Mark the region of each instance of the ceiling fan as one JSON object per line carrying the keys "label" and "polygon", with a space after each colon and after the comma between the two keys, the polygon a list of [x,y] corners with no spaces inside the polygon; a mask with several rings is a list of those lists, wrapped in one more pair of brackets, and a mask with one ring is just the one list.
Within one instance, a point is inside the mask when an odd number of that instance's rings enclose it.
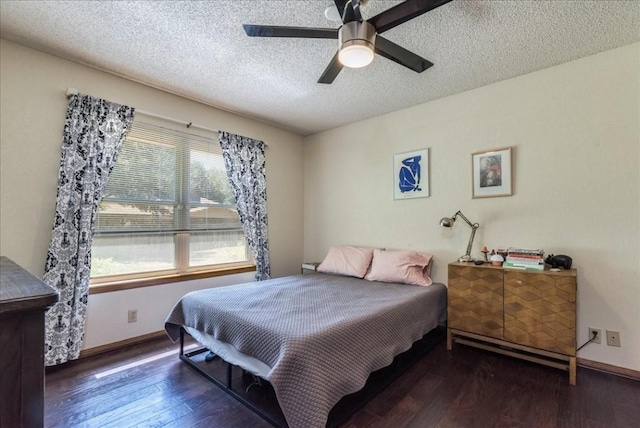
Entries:
{"label": "ceiling fan", "polygon": [[357,68],[366,66],[373,61],[374,52],[401,65],[420,73],[432,66],[433,63],[409,51],[381,36],[380,34],[401,24],[447,3],[452,0],[407,0],[367,20],[363,20],[359,7],[368,0],[334,0],[343,25],[339,29],[256,25],[243,24],[246,35],[253,37],[277,37],[339,39],[339,48],[320,78],[317,83],[331,84],[343,67]]}

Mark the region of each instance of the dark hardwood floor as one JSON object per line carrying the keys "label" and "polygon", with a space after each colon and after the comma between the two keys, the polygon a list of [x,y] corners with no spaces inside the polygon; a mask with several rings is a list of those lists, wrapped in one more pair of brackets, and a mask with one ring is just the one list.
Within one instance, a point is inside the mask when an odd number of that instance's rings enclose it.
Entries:
{"label": "dark hardwood floor", "polygon": [[[450,353],[441,342],[428,354],[393,383],[353,415],[343,426],[351,428],[368,427],[416,428],[437,427],[640,427],[640,382],[584,368],[578,368],[578,386],[569,386],[566,372],[459,345]],[[270,427],[268,423],[180,361],[177,356],[177,346],[164,339],[157,340],[77,361],[47,371],[45,395],[45,427],[52,427],[255,427]],[[250,388],[248,394],[254,394],[266,407],[277,408],[268,386]],[[253,380],[236,369],[236,381],[248,386]],[[109,370],[120,368],[130,364],[135,366],[110,374]],[[157,359],[138,365],[139,361],[153,357]],[[156,358],[170,351],[172,355]]]}

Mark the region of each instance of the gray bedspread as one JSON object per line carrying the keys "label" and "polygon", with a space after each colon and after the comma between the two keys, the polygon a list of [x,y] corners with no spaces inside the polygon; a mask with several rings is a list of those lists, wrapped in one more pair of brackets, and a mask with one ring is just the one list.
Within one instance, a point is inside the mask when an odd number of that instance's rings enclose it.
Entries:
{"label": "gray bedspread", "polygon": [[301,275],[198,291],[187,294],[177,303],[165,321],[165,329],[173,341],[178,340],[181,326],[188,326],[212,335],[218,340],[229,343],[243,353],[263,361],[271,368],[267,380],[271,382],[288,425],[292,428],[308,428],[325,427],[330,409],[344,396],[362,388],[371,372],[389,365],[396,355],[410,348],[412,344],[446,318],[446,286],[436,283],[428,287],[374,282],[354,278],[319,274]]}

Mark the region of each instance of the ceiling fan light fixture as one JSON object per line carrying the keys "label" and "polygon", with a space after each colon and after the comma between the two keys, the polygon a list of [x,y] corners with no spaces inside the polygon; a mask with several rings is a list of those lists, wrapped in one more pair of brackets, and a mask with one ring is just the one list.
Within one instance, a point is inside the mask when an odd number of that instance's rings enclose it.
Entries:
{"label": "ceiling fan light fixture", "polygon": [[340,45],[338,57],[341,64],[350,68],[359,68],[367,66],[373,61],[375,54],[374,46],[376,33],[374,27],[367,22],[352,21],[343,25],[339,31],[339,41]]}
{"label": "ceiling fan light fixture", "polygon": [[374,55],[373,46],[366,42],[361,40],[355,40],[344,43],[340,49],[339,55],[338,57],[340,62],[345,66],[351,68],[360,68],[368,65],[374,60]]}

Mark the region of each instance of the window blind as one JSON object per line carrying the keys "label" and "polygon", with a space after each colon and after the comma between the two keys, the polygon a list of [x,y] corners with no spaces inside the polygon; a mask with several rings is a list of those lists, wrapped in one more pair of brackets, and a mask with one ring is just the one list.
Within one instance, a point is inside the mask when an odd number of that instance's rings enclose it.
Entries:
{"label": "window blind", "polygon": [[96,234],[160,232],[235,230],[241,227],[232,192],[227,176],[217,136],[209,138],[141,122],[134,122],[130,131],[120,150],[116,164],[110,176],[99,207],[96,224]]}

